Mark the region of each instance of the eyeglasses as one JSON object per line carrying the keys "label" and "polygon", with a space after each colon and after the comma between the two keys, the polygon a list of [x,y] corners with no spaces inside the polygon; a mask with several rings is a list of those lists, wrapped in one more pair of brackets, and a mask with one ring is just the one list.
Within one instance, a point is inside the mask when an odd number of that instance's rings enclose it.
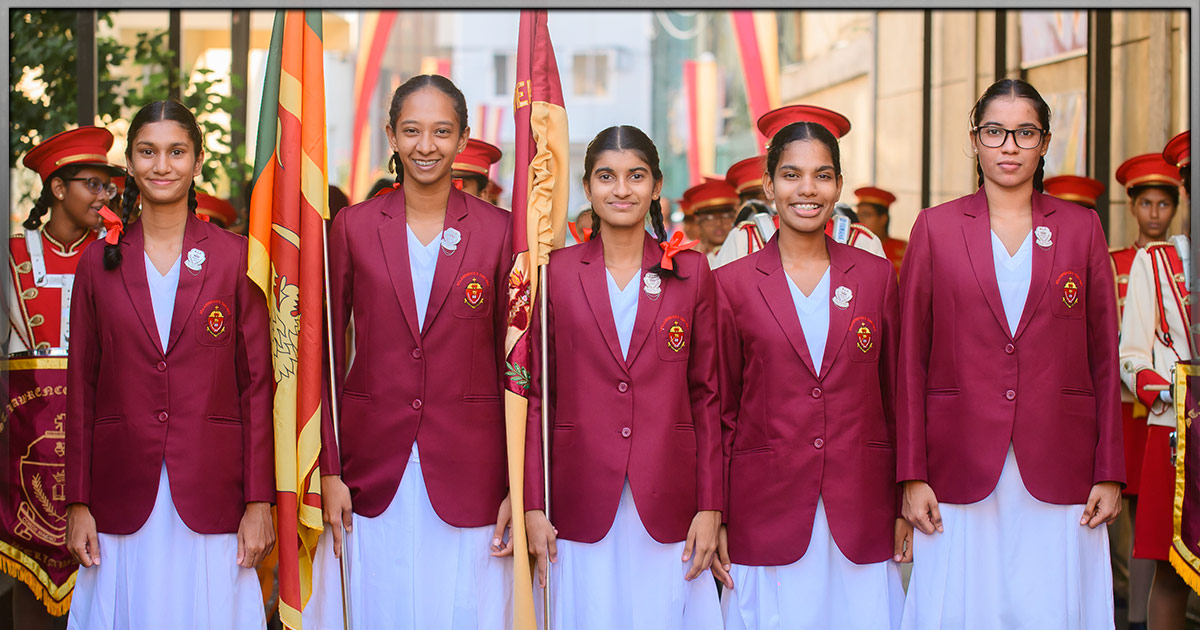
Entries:
{"label": "eyeglasses", "polygon": [[735,216],[733,210],[721,211],[704,213],[700,213],[695,215],[698,222],[703,223],[716,220],[730,220]]}
{"label": "eyeglasses", "polygon": [[76,178],[67,178],[66,181],[80,181],[84,182],[87,189],[91,194],[100,195],[103,191],[110,198],[117,196],[118,189],[117,185],[113,183],[104,184],[98,177],[80,178]]}
{"label": "eyeglasses", "polygon": [[1022,149],[1033,149],[1038,147],[1042,142],[1045,130],[1033,127],[1026,127],[1018,129],[1007,129],[992,125],[985,125],[973,129],[980,143],[984,146],[990,148],[998,148],[1004,145],[1010,134],[1013,136],[1016,146]]}

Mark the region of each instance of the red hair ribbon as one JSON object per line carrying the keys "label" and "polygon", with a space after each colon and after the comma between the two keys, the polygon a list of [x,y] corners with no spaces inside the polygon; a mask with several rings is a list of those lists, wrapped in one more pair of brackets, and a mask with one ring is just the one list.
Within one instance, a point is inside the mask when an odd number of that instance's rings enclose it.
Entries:
{"label": "red hair ribbon", "polygon": [[668,241],[660,243],[660,246],[664,251],[660,265],[664,270],[673,270],[673,260],[674,256],[681,252],[692,248],[698,244],[699,240],[684,242],[685,236],[681,231],[676,231]]}
{"label": "red hair ribbon", "polygon": [[582,235],[579,231],[575,222],[568,222],[568,226],[571,233],[578,243],[582,243],[590,241],[593,231],[591,228],[583,228]]}
{"label": "red hair ribbon", "polygon": [[123,231],[124,225],[120,218],[111,210],[108,207],[102,206],[99,212],[106,230],[105,240],[108,244],[113,245],[117,244]]}
{"label": "red hair ribbon", "polygon": [[197,218],[207,223],[210,222],[211,218],[209,215],[205,214],[201,214],[197,213]]}

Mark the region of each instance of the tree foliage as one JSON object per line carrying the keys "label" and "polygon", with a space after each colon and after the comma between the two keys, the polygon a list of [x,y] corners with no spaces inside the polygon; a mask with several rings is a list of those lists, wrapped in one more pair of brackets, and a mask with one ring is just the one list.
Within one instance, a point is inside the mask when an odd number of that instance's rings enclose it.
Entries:
{"label": "tree foliage", "polygon": [[[14,10],[10,12],[10,165],[15,165],[37,141],[78,125],[78,79],[76,71],[77,47],[74,34],[78,12],[71,10]],[[175,62],[165,30],[139,33],[132,48],[113,38],[96,34],[98,116],[102,125],[121,119],[128,120],[146,103],[168,98],[170,91],[169,69]],[[244,129],[244,122],[233,115],[240,103],[236,97],[223,95],[218,88],[224,79],[208,69],[199,69],[190,76],[182,74],[181,100],[195,112],[205,138],[206,159],[199,186],[212,192],[227,185],[234,200],[239,198],[253,168],[244,160],[244,147],[230,149],[232,128]],[[112,26],[112,12],[98,13],[98,21]],[[236,87],[245,82],[241,77],[231,76]]]}

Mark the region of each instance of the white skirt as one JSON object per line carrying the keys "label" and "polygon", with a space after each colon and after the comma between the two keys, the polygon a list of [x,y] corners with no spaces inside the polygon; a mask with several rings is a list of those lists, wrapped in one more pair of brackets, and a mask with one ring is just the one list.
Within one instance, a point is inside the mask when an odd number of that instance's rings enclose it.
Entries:
{"label": "white skirt", "polygon": [[137,630],[148,628],[207,630],[256,630],[266,628],[266,622],[261,589],[255,570],[237,566],[237,534],[200,534],[189,529],[181,519],[173,505],[166,467],[164,463],[152,512],[140,529],[129,535],[98,534],[101,562],[93,567],[79,569],[68,620],[69,630]]}
{"label": "white skirt", "polygon": [[[714,579],[708,569],[691,581],[683,579],[692,563],[681,561],[685,542],[663,544],[656,541],[647,533],[637,512],[630,486],[626,480],[612,529],[597,543],[582,543],[559,539],[557,543],[558,559],[551,566],[551,606],[554,630],[717,630],[721,628],[721,613]],[[539,628],[542,624],[543,595],[535,580],[534,596]]]}
{"label": "white skirt", "polygon": [[[512,557],[498,558],[490,556],[494,527],[456,528],[444,522],[431,506],[415,449],[390,506],[377,517],[353,516],[353,531],[346,538],[344,549],[351,574],[349,588],[354,629],[474,630],[504,630],[512,627]],[[340,562],[333,554],[332,534],[328,526],[319,540],[314,563],[312,596],[303,612],[304,630],[343,630]]]}
{"label": "white skirt", "polygon": [[1114,628],[1114,607],[1107,527],[1092,528],[1078,524],[1085,506],[1043,503],[1030,495],[1023,483],[1011,445],[999,480],[991,495],[976,504],[939,504],[945,532],[929,536],[914,532],[914,563],[903,616],[902,629],[1039,630],[1093,630]]}
{"label": "white skirt", "polygon": [[785,566],[752,566],[733,564],[731,572],[735,589],[723,592],[722,604],[726,630],[894,630],[899,627],[905,597],[897,563],[892,560],[860,565],[845,558],[836,545],[830,532],[822,501],[819,497],[809,547],[798,561]]}

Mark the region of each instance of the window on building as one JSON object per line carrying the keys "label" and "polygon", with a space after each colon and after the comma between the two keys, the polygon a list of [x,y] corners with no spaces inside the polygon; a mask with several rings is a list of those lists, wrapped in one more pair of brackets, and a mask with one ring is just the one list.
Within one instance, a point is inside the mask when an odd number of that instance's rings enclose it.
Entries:
{"label": "window on building", "polygon": [[603,98],[608,96],[610,92],[611,53],[605,52],[578,53],[573,56],[573,75],[574,95],[579,96]]}
{"label": "window on building", "polygon": [[495,96],[502,96],[511,97],[515,83],[515,55],[506,53],[497,53],[493,55],[493,70],[495,85]]}

